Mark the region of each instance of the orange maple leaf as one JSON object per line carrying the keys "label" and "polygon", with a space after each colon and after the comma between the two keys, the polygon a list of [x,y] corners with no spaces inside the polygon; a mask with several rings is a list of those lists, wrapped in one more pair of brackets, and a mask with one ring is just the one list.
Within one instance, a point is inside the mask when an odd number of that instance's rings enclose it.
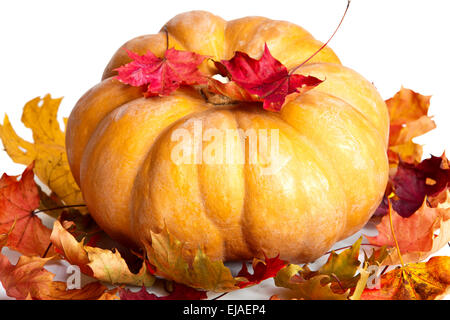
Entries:
{"label": "orange maple leaf", "polygon": [[[396,213],[394,209],[390,207],[392,218],[392,226],[397,237],[399,249],[405,263],[406,262],[416,262],[424,259],[444,246],[450,239],[450,209],[446,208],[430,208],[425,200],[423,204],[412,216],[405,218]],[[385,215],[376,227],[378,231],[378,235],[374,237],[365,236],[372,245],[395,247],[395,240],[392,234],[389,215]],[[397,264],[401,261],[396,251],[392,251],[388,257],[384,262],[386,264]],[[438,229],[440,234],[435,234]]]}
{"label": "orange maple leaf", "polygon": [[430,103],[430,96],[425,96],[411,90],[402,87],[394,96],[386,101],[388,107],[390,118],[390,131],[388,155],[391,163],[398,163],[399,159],[409,163],[420,162],[422,155],[422,147],[412,141],[413,138],[422,135],[436,127],[434,121],[427,115]]}
{"label": "orange maple leaf", "polygon": [[65,282],[57,281],[53,281],[54,274],[44,269],[44,265],[49,261],[53,259],[52,257],[48,258],[21,256],[16,265],[12,265],[6,256],[0,254],[0,280],[8,296],[18,299],[57,300],[111,300],[119,298],[115,294],[117,289],[109,291],[99,282],[90,283],[80,289],[74,289],[68,290]]}
{"label": "orange maple leaf", "polygon": [[[0,180],[0,233],[9,233],[8,239],[6,244],[9,248],[20,252],[26,255],[43,255],[46,251],[50,243],[50,238],[51,230],[43,225],[41,220],[35,213],[35,209],[39,208],[39,197],[38,188],[34,180],[33,165],[29,165],[25,170],[20,177],[3,174]],[[50,255],[55,254],[51,248],[48,252]]]}

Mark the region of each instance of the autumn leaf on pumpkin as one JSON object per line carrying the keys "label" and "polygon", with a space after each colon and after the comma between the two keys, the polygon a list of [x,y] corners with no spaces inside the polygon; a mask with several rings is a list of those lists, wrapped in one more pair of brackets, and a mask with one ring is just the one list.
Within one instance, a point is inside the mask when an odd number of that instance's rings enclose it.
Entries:
{"label": "autumn leaf on pumpkin", "polygon": [[90,283],[79,289],[67,289],[66,282],[56,281],[52,281],[55,275],[43,268],[48,261],[53,259],[52,257],[46,258],[21,256],[16,265],[12,265],[6,256],[0,254],[0,280],[8,296],[19,299],[56,300],[110,300],[117,299],[116,293],[117,289],[109,290],[99,282]]}
{"label": "autumn leaf on pumpkin", "polygon": [[28,102],[24,107],[22,117],[22,121],[26,127],[32,130],[34,143],[31,143],[19,137],[14,130],[7,116],[5,116],[3,125],[0,125],[0,138],[6,151],[14,162],[29,165],[34,161],[34,171],[38,178],[45,184],[67,205],[76,205],[83,204],[83,199],[80,191],[71,173],[68,163],[65,147],[65,133],[60,129],[57,118],[57,112],[62,99],[52,99],[50,95],[46,95],[43,99],[36,98]]}
{"label": "autumn leaf on pumpkin", "polygon": [[168,96],[182,85],[187,85],[202,84],[206,83],[206,77],[198,70],[198,66],[205,60],[206,56],[200,55],[193,52],[177,50],[173,48],[166,50],[163,58],[159,58],[149,51],[144,55],[139,55],[131,51],[127,50],[127,52],[132,61],[125,65],[114,70],[118,72],[116,79],[126,84],[137,87],[142,86],[147,86],[146,96]]}
{"label": "autumn leaf on pumpkin", "polygon": [[379,284],[379,288],[366,288],[362,294],[361,298],[365,300],[431,300],[438,299],[444,296],[449,292],[450,284],[450,257],[444,256],[430,258],[427,262],[423,262],[415,263],[400,267],[382,275]]}
{"label": "autumn leaf on pumpkin", "polygon": [[245,261],[243,264],[242,268],[237,276],[247,279],[236,284],[241,288],[243,288],[260,283],[264,280],[274,277],[278,272],[280,270],[286,266],[287,262],[282,260],[277,256],[273,258],[268,258],[266,255],[264,261],[256,258],[255,257],[252,263],[253,270],[253,274],[249,274]]}
{"label": "autumn leaf on pumpkin", "polygon": [[156,278],[149,272],[144,262],[137,274],[131,272],[127,264],[118,251],[113,251],[96,247],[84,245],[83,241],[79,242],[64,228],[59,221],[55,221],[50,239],[55,247],[57,252],[64,256],[69,263],[79,266],[82,272],[99,280],[113,284],[124,284],[140,286],[152,286]]}
{"label": "autumn leaf on pumpkin", "polygon": [[176,283],[174,283],[173,287],[173,291],[169,295],[163,296],[159,296],[152,294],[147,291],[145,287],[142,287],[140,291],[134,292],[128,289],[119,289],[119,295],[121,300],[200,300],[207,299],[207,295],[205,291],[200,291],[184,285]]}
{"label": "autumn leaf on pumpkin", "polygon": [[[445,246],[450,239],[450,208],[432,208],[427,205],[425,200],[421,207],[412,216],[405,218],[401,216],[391,207],[392,225],[397,238],[400,251],[404,262],[414,262],[423,260],[433,253]],[[378,235],[374,237],[365,236],[372,245],[395,247],[395,240],[392,234],[389,215],[385,215],[376,227],[378,231]],[[398,264],[400,261],[397,251],[392,250],[385,262],[387,264]]]}
{"label": "autumn leaf on pumpkin", "polygon": [[[219,62],[215,62],[218,69],[232,80],[226,84],[222,84],[216,80],[212,79],[209,86],[212,90],[238,100],[262,101],[264,109],[272,111],[280,111],[288,96],[292,99],[296,95],[311,89],[320,84],[323,81],[311,76],[305,76],[298,74],[291,74],[283,64],[272,56],[266,43],[261,58],[258,60],[251,58],[247,53],[236,51],[232,59]],[[239,89],[236,84],[248,92],[252,96],[248,96]]]}
{"label": "autumn leaf on pumpkin", "polygon": [[167,231],[167,229],[163,229],[160,233],[152,233],[152,240],[151,244],[145,244],[147,257],[149,264],[155,268],[155,274],[169,280],[195,288],[209,291],[226,292],[238,289],[237,283],[243,279],[235,279],[231,273],[230,269],[225,266],[222,261],[213,261],[202,250],[198,249],[192,263],[185,260],[183,256],[184,249],[183,244]]}
{"label": "autumn leaf on pumpkin", "polygon": [[435,122],[427,115],[430,103],[430,96],[425,96],[411,90],[402,87],[394,96],[386,101],[388,108],[390,119],[390,131],[388,155],[391,163],[397,163],[400,159],[405,162],[409,163],[420,162],[422,155],[422,147],[411,140],[414,138],[420,136],[435,128]]}
{"label": "autumn leaf on pumpkin", "polygon": [[[39,217],[35,213],[35,209],[39,208],[39,197],[38,188],[34,180],[33,166],[31,165],[25,169],[20,178],[3,174],[0,180],[0,233],[8,234],[7,245],[9,248],[20,252],[26,255],[36,255],[41,256],[46,252],[50,243],[50,238],[51,230],[44,225]],[[50,248],[47,253],[51,255],[55,253]]]}

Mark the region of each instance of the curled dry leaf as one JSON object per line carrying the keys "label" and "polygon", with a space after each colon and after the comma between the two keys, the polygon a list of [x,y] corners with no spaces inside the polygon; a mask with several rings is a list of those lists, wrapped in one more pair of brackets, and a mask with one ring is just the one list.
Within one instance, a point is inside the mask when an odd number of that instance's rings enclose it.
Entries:
{"label": "curled dry leaf", "polygon": [[20,252],[26,255],[36,255],[41,256],[46,252],[50,255],[54,254],[52,249],[47,250],[50,243],[50,238],[51,230],[42,224],[42,220],[33,212],[39,207],[39,197],[38,188],[34,180],[33,166],[31,165],[25,169],[20,178],[17,176],[10,176],[3,174],[0,180],[0,233],[4,234],[8,234],[7,245],[9,248]]}
{"label": "curled dry leaf", "polygon": [[[332,290],[329,275],[316,275],[308,279],[306,279],[301,275],[302,267],[293,264],[292,263],[279,271],[274,279],[276,286],[291,289],[290,295],[293,295],[289,298],[312,300],[347,300],[350,292],[340,293],[336,293]],[[323,285],[321,281],[328,282],[327,284]]]}
{"label": "curled dry leaf", "polygon": [[[272,111],[280,111],[285,102],[287,97],[293,98],[292,94],[299,94],[311,89],[320,84],[323,81],[311,76],[305,76],[298,74],[291,74],[283,64],[272,56],[266,43],[260,60],[252,59],[247,53],[237,51],[231,60],[224,60],[215,63],[218,69],[230,78],[231,82],[225,84],[221,84],[214,80],[210,83],[210,88],[214,91],[229,96],[234,100],[255,101],[262,101],[264,109]],[[239,87],[247,91],[248,94],[239,89]]]}
{"label": "curled dry leaf", "polygon": [[[411,216],[407,218],[403,218],[390,206],[394,231],[397,236],[398,243],[401,254],[405,262],[415,262],[423,260],[433,253],[445,246],[450,239],[450,209],[446,208],[432,208],[427,205],[425,200],[421,207]],[[395,243],[391,229],[389,215],[385,215],[377,226],[378,234],[376,237],[366,237],[371,244],[394,247]],[[389,264],[398,264],[400,260],[396,251],[392,250],[384,263]],[[439,230],[439,234],[435,233]]]}
{"label": "curled dry leaf", "polygon": [[110,250],[84,245],[83,241],[79,242],[64,228],[59,221],[55,221],[51,236],[51,240],[57,251],[66,258],[69,263],[79,266],[82,272],[99,280],[113,284],[124,284],[140,286],[152,286],[156,278],[149,272],[144,262],[137,275],[131,272],[127,264],[118,251],[114,252]]}
{"label": "curled dry leaf", "polygon": [[26,127],[32,130],[34,143],[31,143],[19,137],[12,127],[7,116],[5,116],[3,125],[0,125],[0,137],[6,151],[13,161],[22,164],[29,165],[34,161],[35,164],[34,171],[38,178],[52,190],[67,205],[75,205],[83,203],[82,195],[71,173],[68,163],[65,147],[65,133],[60,129],[57,118],[57,112],[62,99],[52,99],[50,95],[46,95],[43,99],[37,98],[30,101],[25,105],[22,116],[22,121]]}
{"label": "curled dry leaf", "polygon": [[326,263],[319,269],[318,273],[332,276],[336,276],[342,284],[345,283],[348,288],[353,287],[350,283],[352,283],[355,279],[355,275],[359,268],[361,264],[358,258],[360,253],[360,248],[362,241],[362,237],[360,237],[350,248],[343,251],[339,254],[333,251],[331,253]]}
{"label": "curled dry leaf", "polygon": [[403,267],[397,268],[381,276],[379,288],[370,289],[366,288],[362,294],[361,298],[365,300],[432,300],[440,298],[449,292],[450,284],[450,257],[444,257],[440,256],[431,258],[425,263],[423,262],[410,264]]}
{"label": "curled dry leaf", "polygon": [[68,290],[65,282],[57,281],[53,281],[54,274],[44,269],[44,265],[53,258],[46,258],[21,256],[16,265],[12,265],[6,256],[0,254],[0,280],[8,296],[18,299],[58,300],[111,300],[119,298],[115,295],[117,290],[107,290],[107,288],[98,282],[89,283],[80,289],[74,289]]}
{"label": "curled dry leaf", "polygon": [[206,83],[206,77],[198,70],[198,66],[205,60],[206,56],[200,55],[196,53],[187,51],[182,51],[171,48],[166,50],[163,58],[159,58],[149,51],[144,55],[139,55],[131,51],[126,52],[133,61],[116,69],[118,73],[117,79],[123,83],[138,87],[141,86],[147,86],[146,96],[167,96],[180,87],[180,85],[187,85],[202,84]]}
{"label": "curled dry leaf", "polygon": [[425,197],[431,197],[439,195],[443,191],[448,189],[450,181],[450,172],[448,160],[444,154],[440,157],[431,156],[431,158],[427,159],[416,165],[400,162],[398,166],[397,171],[392,181],[394,192],[394,196],[391,200],[393,207],[397,213],[404,217],[410,216],[419,209],[424,201]]}
{"label": "curled dry leaf", "polygon": [[183,244],[167,231],[167,229],[163,229],[159,234],[152,233],[152,244],[146,244],[146,252],[148,261],[155,269],[155,274],[170,280],[195,288],[209,291],[224,292],[240,289],[236,284],[243,279],[235,279],[231,273],[230,269],[225,266],[222,261],[212,261],[202,250],[198,249],[192,262],[188,262],[184,257],[184,253]]}
{"label": "curled dry leaf", "polygon": [[[369,266],[379,266],[386,257],[388,253],[385,247],[373,250],[372,254],[368,257],[364,251],[365,258],[362,264],[359,259],[362,236],[349,248],[343,251],[339,254],[333,251],[330,255],[326,263],[317,271],[311,271],[307,265],[301,266],[291,264],[279,271],[275,278],[275,284],[280,287],[288,288],[293,290],[286,295],[291,299],[314,300],[347,300],[345,299],[357,300],[361,299],[362,294],[368,282],[370,276],[373,276],[375,269],[369,269]],[[271,299],[280,300],[279,296],[272,296]]]}
{"label": "curled dry leaf", "polygon": [[311,271],[306,264],[302,267],[295,265],[290,265],[279,272],[275,278],[275,285],[294,290],[294,297],[298,299],[312,299],[310,300],[323,299],[341,300],[348,299],[358,299],[366,285],[369,274],[366,270],[369,265],[374,264],[379,260],[383,258],[383,252],[375,253],[364,262],[364,267],[362,267],[359,258],[362,236],[349,248],[339,253],[332,251],[326,263],[318,271]]}
{"label": "curled dry leaf", "polygon": [[441,157],[432,156],[419,163],[412,164],[401,161],[392,169],[385,195],[382,203],[374,214],[382,217],[388,213],[388,198],[390,199],[393,207],[397,213],[404,217],[412,216],[420,207],[427,196],[429,203],[435,206],[439,203],[445,200],[450,183],[450,175],[449,162],[444,153]]}
{"label": "curled dry leaf", "polygon": [[435,128],[435,122],[427,115],[430,103],[430,96],[424,96],[411,90],[402,87],[394,96],[386,101],[388,107],[390,118],[390,133],[388,154],[391,163],[398,163],[399,159],[408,163],[420,162],[422,155],[422,147],[411,140]]}
{"label": "curled dry leaf", "polygon": [[140,291],[134,292],[128,289],[120,289],[119,291],[120,299],[123,300],[200,300],[207,299],[207,295],[205,291],[200,291],[184,285],[176,283],[174,283],[173,290],[170,294],[166,296],[162,296],[158,297],[157,295],[149,293],[148,292],[145,287],[142,287]]}

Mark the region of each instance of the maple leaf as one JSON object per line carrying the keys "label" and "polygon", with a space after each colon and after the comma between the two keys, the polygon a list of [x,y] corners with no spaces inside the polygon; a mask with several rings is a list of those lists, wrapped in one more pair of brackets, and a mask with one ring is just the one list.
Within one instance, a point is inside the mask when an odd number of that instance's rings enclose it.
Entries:
{"label": "maple leaf", "polygon": [[316,300],[347,300],[349,295],[349,291],[342,293],[336,293],[332,290],[329,275],[315,275],[308,279],[305,279],[300,272],[304,269],[298,265],[290,264],[278,272],[274,279],[276,286],[291,289],[290,294],[297,299]]}
{"label": "maple leaf", "polygon": [[149,293],[144,286],[137,292],[133,292],[127,289],[122,289],[119,291],[120,299],[123,300],[200,300],[207,299],[207,295],[205,291],[200,291],[184,285],[176,283],[174,283],[173,287],[173,291],[168,295],[159,297],[154,294]]}
{"label": "maple leaf", "polygon": [[[425,200],[418,211],[408,218],[404,218],[397,214],[393,207],[389,207],[391,211],[393,229],[398,236],[398,244],[400,252],[405,262],[414,262],[422,260],[443,247],[450,239],[450,209],[446,208],[432,208],[427,205]],[[389,215],[385,215],[376,227],[378,231],[378,235],[374,237],[365,236],[371,244],[377,245],[395,247],[395,240],[392,234]],[[392,251],[384,263],[396,264],[401,261],[396,251]],[[435,234],[438,229],[440,234]]]}
{"label": "maple leaf", "polygon": [[354,276],[361,264],[358,258],[359,257],[361,242],[362,244],[362,237],[360,237],[350,248],[343,251],[339,254],[334,251],[332,251],[328,258],[327,262],[319,269],[318,273],[336,276],[340,282],[353,280]]}
{"label": "maple leaf", "polygon": [[433,196],[438,194],[448,187],[450,182],[450,172],[448,160],[444,154],[440,157],[432,156],[418,164],[409,164],[400,162],[396,173],[393,179],[393,186],[395,197],[392,201],[392,205],[396,212],[402,216],[407,217],[411,215],[420,208],[426,196]]}
{"label": "maple leaf", "polygon": [[[8,233],[7,246],[11,249],[18,251],[26,255],[42,255],[46,252],[50,242],[50,238],[51,230],[42,224],[42,220],[33,212],[39,207],[39,197],[38,188],[34,180],[33,165],[31,165],[25,169],[20,178],[16,176],[10,176],[3,174],[0,180],[0,233]],[[53,250],[49,249],[47,253],[54,254]]]}
{"label": "maple leaf", "polygon": [[439,203],[439,198],[444,198],[450,184],[450,175],[449,162],[444,153],[441,157],[432,156],[416,164],[412,164],[401,161],[397,164],[395,169],[390,175],[388,185],[382,202],[375,212],[375,216],[385,216],[388,212],[388,197],[389,197],[396,212],[404,217],[408,217],[418,210],[426,197],[432,203]]}
{"label": "maple leaf", "polygon": [[[316,271],[311,271],[308,266],[289,265],[278,272],[275,278],[275,285],[293,290],[287,294],[291,299],[322,300],[344,300],[348,299],[355,300],[359,300],[365,288],[369,278],[375,271],[368,271],[368,267],[372,265],[379,266],[388,254],[386,248],[374,249],[372,254],[369,258],[365,253],[365,259],[362,265],[359,259],[360,249],[362,238],[361,236],[351,247],[338,254],[332,251],[326,263]],[[277,295],[272,299],[280,299]]]}
{"label": "maple leaf", "polygon": [[435,122],[427,115],[430,103],[430,96],[424,96],[411,90],[402,87],[394,96],[386,101],[390,117],[390,129],[389,146],[388,155],[391,163],[397,163],[399,159],[409,163],[420,162],[422,155],[422,147],[412,142],[412,139],[425,133],[435,128]]}
{"label": "maple leaf", "polygon": [[351,247],[338,254],[334,251],[331,252],[325,264],[317,271],[311,271],[306,264],[300,273],[304,280],[308,280],[316,276],[324,275],[329,276],[322,278],[322,285],[330,283],[332,290],[336,293],[344,293],[348,289],[353,289],[361,276],[357,272],[360,268],[361,263],[358,258],[362,241],[362,237],[360,237]]}
{"label": "maple leaf", "polygon": [[206,77],[198,70],[198,66],[205,60],[206,56],[200,55],[193,52],[176,50],[173,47],[165,51],[163,58],[159,58],[149,51],[144,55],[139,55],[131,51],[126,50],[132,61],[114,70],[118,72],[116,79],[126,84],[133,86],[147,86],[146,96],[167,96],[182,85],[187,85],[202,84],[206,83]]}
{"label": "maple leaf", "polygon": [[381,248],[374,248],[372,249],[372,253],[369,257],[364,250],[363,254],[364,252],[364,264],[366,264],[370,266],[372,265],[379,266],[384,262],[389,255],[389,251],[386,246],[381,246]]}
{"label": "maple leaf", "polygon": [[449,292],[450,282],[450,257],[444,256],[430,258],[426,263],[422,262],[411,264],[397,268],[381,276],[379,289],[370,289],[366,288],[360,297],[364,300],[431,300],[440,298]]}
{"label": "maple leaf", "polygon": [[71,173],[68,163],[65,147],[65,137],[64,132],[60,129],[57,118],[57,112],[62,99],[52,99],[50,95],[46,95],[43,99],[36,98],[28,102],[24,107],[22,117],[22,121],[26,127],[32,130],[34,143],[31,143],[19,137],[12,127],[7,116],[5,116],[3,125],[0,125],[0,138],[6,151],[14,162],[29,165],[34,161],[35,164],[34,171],[38,178],[45,184],[67,205],[76,205],[83,204],[83,199],[80,191]]}
{"label": "maple leaf", "polygon": [[221,62],[215,62],[217,68],[228,76],[232,82],[222,85],[212,80],[209,87],[218,92],[239,100],[249,96],[237,88],[236,84],[255,97],[250,97],[249,101],[263,101],[263,108],[272,111],[280,111],[288,96],[294,94],[299,94],[311,89],[320,84],[323,81],[311,76],[305,76],[298,74],[291,74],[284,65],[273,57],[268,48],[266,43],[260,60],[253,59],[245,52],[236,51],[233,57],[229,60],[221,60]]}
{"label": "maple leaf", "polygon": [[255,258],[252,263],[253,267],[253,274],[249,274],[245,261],[243,264],[242,268],[237,276],[246,278],[246,281],[242,281],[237,284],[241,288],[243,288],[260,283],[264,280],[274,277],[278,272],[280,270],[286,266],[287,262],[282,260],[277,256],[273,258],[269,258],[265,255],[265,261]]}
{"label": "maple leaf", "polygon": [[12,265],[6,256],[0,254],[0,281],[5,289],[7,296],[19,299],[57,300],[107,300],[118,299],[115,295],[117,290],[108,291],[107,288],[98,282],[89,283],[80,289],[74,289],[68,290],[65,282],[53,281],[54,274],[44,269],[44,265],[54,257],[46,258],[21,256],[16,265]]}
{"label": "maple leaf", "polygon": [[237,283],[243,279],[235,279],[231,273],[230,269],[225,266],[222,261],[213,261],[200,249],[198,249],[192,262],[192,264],[184,259],[184,254],[183,244],[173,236],[172,236],[165,227],[160,233],[152,233],[152,238],[151,245],[145,243],[147,258],[150,265],[154,267],[155,274],[167,279],[195,288],[209,291],[226,292],[238,289]]}
{"label": "maple leaf", "polygon": [[79,242],[64,228],[59,221],[55,221],[50,239],[60,254],[64,256],[69,263],[79,266],[82,272],[99,280],[113,284],[120,284],[152,286],[156,279],[148,271],[146,265],[142,262],[142,266],[137,274],[131,272],[127,264],[118,251],[113,251],[105,249],[84,245],[83,241]]}

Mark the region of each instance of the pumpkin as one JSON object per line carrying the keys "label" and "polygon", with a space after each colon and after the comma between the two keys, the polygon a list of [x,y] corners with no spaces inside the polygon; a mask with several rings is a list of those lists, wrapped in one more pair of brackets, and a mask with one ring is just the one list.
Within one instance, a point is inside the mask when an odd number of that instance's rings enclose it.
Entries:
{"label": "pumpkin", "polygon": [[[382,199],[388,178],[388,163],[386,154],[389,121],[386,105],[373,85],[356,72],[342,65],[334,52],[327,46],[295,72],[326,80],[315,88],[286,103],[280,113],[266,111],[257,103],[242,103],[220,106],[208,102],[196,87],[182,87],[169,96],[144,98],[141,89],[123,84],[114,78],[115,69],[131,61],[125,49],[142,55],[149,51],[162,57],[166,49],[166,36],[171,47],[209,56],[218,61],[231,58],[236,51],[242,51],[256,59],[260,57],[266,43],[273,56],[290,69],[308,59],[322,44],[304,29],[292,23],[259,17],[249,17],[228,21],[205,11],[194,11],[178,15],[169,21],[159,33],[135,38],[127,42],[115,53],[105,69],[102,81],[86,93],[77,103],[68,120],[66,144],[71,169],[93,218],[110,236],[132,247],[144,247],[151,244],[152,235],[165,229],[185,245],[186,257],[191,257],[199,247],[211,258],[227,261],[280,254],[281,258],[297,262],[311,261],[319,257],[336,242],[356,232],[364,226]],[[175,163],[170,155],[178,144],[172,137],[179,129],[194,135],[196,124],[201,124],[203,132],[208,129],[231,130],[276,130],[278,134],[278,157],[274,161],[283,164],[271,174],[264,173],[270,163],[260,160],[250,164],[239,139],[227,145],[232,155],[246,157],[245,163]],[[213,63],[206,59],[199,68],[210,76],[219,73]],[[203,152],[213,141],[203,141]],[[258,157],[265,157],[258,151]]]}

